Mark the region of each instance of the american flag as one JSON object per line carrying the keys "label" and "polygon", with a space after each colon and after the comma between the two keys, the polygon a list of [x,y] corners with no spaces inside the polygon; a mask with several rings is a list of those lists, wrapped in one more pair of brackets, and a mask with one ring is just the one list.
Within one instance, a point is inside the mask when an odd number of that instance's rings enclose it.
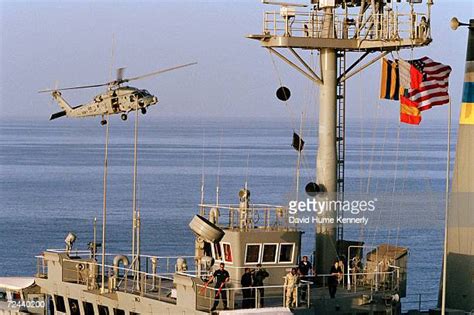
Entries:
{"label": "american flag", "polygon": [[427,57],[423,57],[423,58],[406,62],[400,60],[400,84],[405,90],[405,96],[409,98],[409,100],[417,104],[417,108],[422,111],[432,108],[433,106],[446,104],[449,102],[448,85],[449,75],[451,71],[451,67],[434,61]]}

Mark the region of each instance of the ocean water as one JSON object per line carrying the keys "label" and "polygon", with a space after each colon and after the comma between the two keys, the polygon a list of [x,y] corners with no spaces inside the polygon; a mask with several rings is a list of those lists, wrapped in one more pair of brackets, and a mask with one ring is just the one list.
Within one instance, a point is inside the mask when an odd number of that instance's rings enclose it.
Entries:
{"label": "ocean water", "polygon": [[[202,173],[205,177],[205,201],[214,203],[216,182],[220,182],[220,202],[225,203],[238,203],[237,194],[247,180],[253,202],[283,204],[294,198],[297,153],[291,147],[292,131],[299,128],[286,121],[230,119],[182,119],[145,116],[140,118],[139,163],[139,202],[142,218],[142,253],[158,255],[193,255],[193,238],[188,222],[198,210]],[[102,209],[102,182],[105,132],[96,119],[87,120],[29,121],[0,121],[0,276],[31,275],[35,272],[35,256],[47,248],[63,248],[65,235],[72,230],[78,237],[75,246],[83,249],[92,238],[93,217],[97,217],[100,225]],[[409,247],[408,297],[404,309],[418,306],[407,302],[418,301],[418,294],[422,294],[422,308],[435,307],[441,270],[446,156],[446,128],[444,124],[426,124],[418,127],[400,126],[394,121],[348,121],[346,143],[346,190],[348,194],[360,194],[378,200],[377,209],[372,215],[367,226],[348,226],[344,228],[345,239],[365,241],[369,245],[384,243]],[[108,195],[108,252],[130,252],[131,234],[133,135],[133,118],[124,123],[114,116],[110,123]],[[301,172],[301,188],[315,177],[315,156],[317,145],[317,131],[313,122],[308,122],[304,132],[305,146]],[[311,255],[314,250],[314,228],[310,225],[301,225],[305,232],[303,236],[303,253]]]}

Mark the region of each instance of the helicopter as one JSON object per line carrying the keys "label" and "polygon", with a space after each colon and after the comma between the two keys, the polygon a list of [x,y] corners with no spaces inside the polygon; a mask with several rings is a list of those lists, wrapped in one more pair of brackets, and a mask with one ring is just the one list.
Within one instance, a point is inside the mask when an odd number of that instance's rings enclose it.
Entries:
{"label": "helicopter", "polygon": [[[42,90],[39,93],[51,92],[53,98],[63,110],[55,113],[50,116],[50,121],[64,116],[71,117],[81,117],[102,116],[101,125],[107,124],[107,120],[103,117],[119,113],[122,120],[127,121],[128,113],[132,111],[140,110],[142,114],[146,114],[148,106],[158,104],[158,98],[151,94],[147,90],[129,86],[122,86],[122,84],[132,81],[154,76],[170,71],[197,64],[198,63],[194,62],[160,70],[140,76],[128,78],[123,78],[124,68],[117,68],[116,80],[106,83],[71,87]],[[101,87],[107,85],[107,91],[94,97],[93,100],[87,103],[72,107],[63,97],[61,91]]]}

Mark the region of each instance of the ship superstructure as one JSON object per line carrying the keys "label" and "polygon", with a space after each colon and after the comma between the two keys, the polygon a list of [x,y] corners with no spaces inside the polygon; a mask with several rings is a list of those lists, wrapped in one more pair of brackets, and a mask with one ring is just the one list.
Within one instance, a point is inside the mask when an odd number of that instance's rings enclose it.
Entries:
{"label": "ship superstructure", "polygon": [[[235,195],[238,202],[209,204],[202,201],[188,226],[195,236],[195,252],[190,255],[167,257],[156,255],[144,255],[135,241],[132,253],[112,254],[97,252],[96,239],[88,250],[73,249],[75,234],[67,235],[65,249],[50,249],[37,257],[37,270],[34,284],[27,282],[28,287],[10,286],[8,290],[21,292],[20,297],[25,299],[29,293],[37,295],[39,290],[43,295],[44,309],[29,309],[36,314],[104,315],[175,314],[210,314],[215,299],[225,291],[228,298],[228,311],[220,303],[216,312],[225,314],[401,314],[401,301],[406,292],[408,249],[383,243],[369,248],[361,242],[344,240],[342,227],[335,224],[317,224],[316,229],[316,273],[300,281],[296,287],[296,305],[291,309],[286,307],[284,277],[290,269],[296,267],[302,255],[302,230],[296,225],[289,222],[289,210],[287,206],[251,202],[262,198],[251,197],[250,188],[246,186]],[[410,1],[408,12],[399,12],[395,2],[371,0],[363,1],[319,0],[307,5],[276,3],[280,10],[265,13],[262,33],[249,36],[320,86],[319,147],[317,158],[317,186],[324,194],[321,198],[332,200],[342,200],[344,191],[345,117],[345,83],[350,77],[374,63],[391,51],[428,45],[431,41],[430,30],[430,10],[432,2],[428,0],[426,13],[419,13],[415,10],[417,1]],[[241,279],[246,268],[254,270],[260,265],[270,273],[263,286],[254,287],[253,305],[247,309],[242,308],[243,297]],[[330,298],[328,291],[329,268],[336,257],[345,257],[346,268],[336,299]],[[230,275],[229,284],[221,290],[206,282],[222,261]],[[320,73],[306,63],[297,50],[318,50],[320,54]],[[360,57],[346,68],[346,53],[361,53]],[[365,267],[359,269],[347,262],[362,259]],[[134,209],[134,234],[139,225],[139,213]],[[282,49],[288,50],[298,62],[292,61],[282,53]],[[377,55],[364,65],[356,67],[371,54]]]}

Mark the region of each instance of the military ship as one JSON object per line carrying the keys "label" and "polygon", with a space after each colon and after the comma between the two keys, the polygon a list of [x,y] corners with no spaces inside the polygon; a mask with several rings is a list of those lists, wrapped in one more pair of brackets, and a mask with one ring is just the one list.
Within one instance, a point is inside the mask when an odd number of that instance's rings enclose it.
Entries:
{"label": "military ship", "polygon": [[[64,249],[47,250],[37,257],[37,270],[34,278],[1,278],[0,285],[5,293],[5,301],[0,304],[0,314],[15,314],[27,312],[34,314],[104,315],[179,314],[401,314],[401,300],[406,294],[408,248],[386,244],[366,246],[363,242],[344,240],[343,226],[328,220],[316,225],[316,252],[314,263],[316,272],[292,285],[295,295],[289,304],[284,278],[292,268],[296,268],[302,254],[302,231],[296,223],[291,223],[289,205],[253,204],[250,189],[245,185],[236,195],[236,202],[207,204],[202,200],[189,224],[190,232],[195,234],[195,252],[187,255],[168,257],[140,254],[140,209],[134,209],[132,253],[108,254],[105,250],[105,236],[102,242],[102,252],[98,252],[98,242],[95,238],[85,250],[72,248],[77,235],[71,233],[66,236]],[[317,182],[310,185],[308,190],[324,201],[342,200],[344,191],[345,117],[345,84],[348,79],[393,51],[426,46],[431,42],[430,26],[432,1],[427,1],[426,12],[417,12],[418,1],[410,1],[409,12],[398,12],[390,1],[370,1],[314,0],[309,4],[267,3],[278,6],[278,10],[265,13],[262,33],[249,36],[320,86],[319,143],[317,158]],[[448,227],[443,291],[440,295],[440,310],[457,309],[467,312],[473,309],[473,280],[464,274],[458,276],[455,270],[467,265],[473,275],[472,224],[461,228]],[[463,192],[466,197],[473,192],[474,169],[467,157],[473,155],[474,133],[472,61],[474,22],[471,19],[462,113],[452,192]],[[243,289],[241,280],[246,268],[253,270],[263,267],[269,273],[262,285],[253,286],[250,307],[243,308]],[[473,203],[466,199],[452,200],[447,218],[465,216],[465,222],[472,222]],[[335,260],[343,257],[344,270],[336,298],[331,298],[328,291],[329,280],[336,275],[328,273]],[[316,50],[320,51],[320,71],[319,75],[296,50]],[[216,286],[208,281],[222,262],[230,275],[224,286]],[[354,63],[346,68],[346,56],[350,53],[362,54]],[[338,212],[325,212],[321,219],[336,218]],[[283,49],[288,50],[300,64],[295,63],[282,53]],[[355,67],[371,54],[376,55],[363,66]],[[349,263],[359,259],[364,263],[362,268]],[[228,304],[223,303],[224,294]],[[212,307],[217,299],[217,308]],[[295,145],[300,149],[301,141]]]}

